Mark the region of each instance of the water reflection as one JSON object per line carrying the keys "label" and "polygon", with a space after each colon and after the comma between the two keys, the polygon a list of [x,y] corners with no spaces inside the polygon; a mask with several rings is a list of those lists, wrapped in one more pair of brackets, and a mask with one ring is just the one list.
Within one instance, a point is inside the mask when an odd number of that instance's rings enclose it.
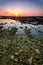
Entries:
{"label": "water reflection", "polygon": [[17,21],[10,19],[0,19],[0,23],[9,23],[18,24],[22,24],[18,21]]}
{"label": "water reflection", "polygon": [[[8,29],[8,27],[12,28],[10,27],[15,27],[15,25],[18,29],[18,33],[20,34],[24,34],[25,32],[24,31],[25,25],[29,30],[30,28],[30,32],[32,36],[36,38],[43,39],[43,25],[36,25],[28,24],[24,24],[20,25],[22,24],[18,21],[10,19],[0,19],[0,23],[6,23],[3,27],[7,29]],[[20,27],[23,27],[21,30]]]}

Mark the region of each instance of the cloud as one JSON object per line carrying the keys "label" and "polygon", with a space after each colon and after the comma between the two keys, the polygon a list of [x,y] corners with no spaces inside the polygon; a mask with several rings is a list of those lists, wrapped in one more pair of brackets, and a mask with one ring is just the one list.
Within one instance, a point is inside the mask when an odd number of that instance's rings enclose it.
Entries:
{"label": "cloud", "polygon": [[6,10],[0,10],[0,16],[12,16],[16,14],[18,12],[20,16],[39,16],[43,15],[43,11],[41,10],[35,10],[37,9],[33,10],[27,10],[29,11],[25,10],[23,11],[25,12],[21,11],[23,12],[15,10],[8,9]]}

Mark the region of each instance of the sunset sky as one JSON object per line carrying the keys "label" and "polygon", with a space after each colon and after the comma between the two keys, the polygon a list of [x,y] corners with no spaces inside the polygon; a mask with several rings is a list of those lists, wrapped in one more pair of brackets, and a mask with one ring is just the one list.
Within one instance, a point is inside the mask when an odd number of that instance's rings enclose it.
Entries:
{"label": "sunset sky", "polygon": [[43,0],[0,0],[0,16],[18,16],[16,15],[21,16],[43,16]]}

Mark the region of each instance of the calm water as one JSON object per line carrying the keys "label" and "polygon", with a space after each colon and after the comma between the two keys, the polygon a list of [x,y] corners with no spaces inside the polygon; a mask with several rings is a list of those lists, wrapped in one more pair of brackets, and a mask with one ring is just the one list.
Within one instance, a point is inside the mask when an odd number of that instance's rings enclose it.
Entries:
{"label": "calm water", "polygon": [[[9,19],[0,19],[0,23],[4,23],[5,25],[3,25],[3,28],[8,29],[8,26],[10,30],[11,28],[16,26],[18,28],[18,32],[19,34],[23,34],[24,32],[25,25],[28,29],[32,30],[30,32],[32,36],[36,38],[43,39],[43,25],[36,25],[28,24],[24,24],[20,25],[22,24],[18,21]],[[23,29],[21,29],[18,27],[23,27]],[[5,23],[6,23],[7,24],[5,24]]]}

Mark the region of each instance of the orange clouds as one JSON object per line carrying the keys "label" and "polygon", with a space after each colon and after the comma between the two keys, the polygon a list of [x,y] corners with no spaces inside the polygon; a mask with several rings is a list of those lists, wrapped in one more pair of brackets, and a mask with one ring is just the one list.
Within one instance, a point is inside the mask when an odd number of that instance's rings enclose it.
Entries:
{"label": "orange clouds", "polygon": [[11,11],[13,10],[8,9],[5,11],[0,11],[0,16],[18,16],[19,14],[19,12],[15,10]]}
{"label": "orange clouds", "polygon": [[10,15],[11,17],[12,13],[8,10],[4,11],[0,11],[0,16],[9,16]]}
{"label": "orange clouds", "polygon": [[32,11],[28,11],[22,12],[20,11],[7,9],[7,10],[4,11],[0,10],[0,16],[41,16],[42,15],[43,17],[43,12],[41,11],[36,11],[38,10]]}

